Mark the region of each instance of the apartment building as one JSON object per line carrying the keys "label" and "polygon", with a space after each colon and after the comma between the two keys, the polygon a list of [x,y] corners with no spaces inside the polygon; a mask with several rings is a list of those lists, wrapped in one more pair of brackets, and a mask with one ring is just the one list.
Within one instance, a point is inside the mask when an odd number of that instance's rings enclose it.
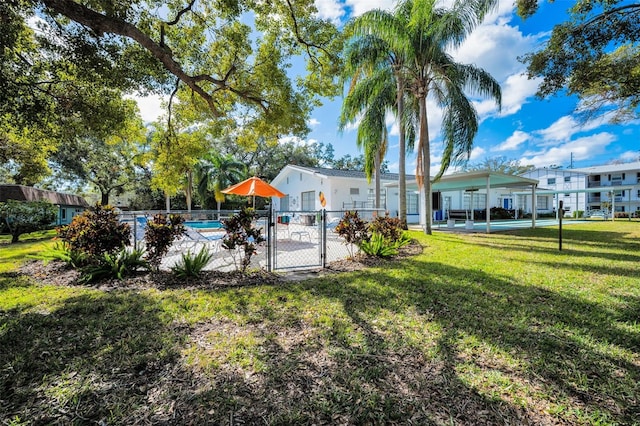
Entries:
{"label": "apartment building", "polygon": [[571,169],[536,169],[521,176],[538,180],[538,210],[551,210],[558,207],[558,202],[562,200],[565,214],[570,216],[573,211],[579,210],[587,212],[600,210],[630,213],[640,212],[640,162],[617,164]]}
{"label": "apartment building", "polygon": [[587,210],[594,210],[605,209],[605,207],[612,208],[617,212],[640,212],[640,161],[631,163],[615,164],[575,169],[583,173],[587,176],[586,185],[592,192],[588,192],[587,201],[586,206]]}

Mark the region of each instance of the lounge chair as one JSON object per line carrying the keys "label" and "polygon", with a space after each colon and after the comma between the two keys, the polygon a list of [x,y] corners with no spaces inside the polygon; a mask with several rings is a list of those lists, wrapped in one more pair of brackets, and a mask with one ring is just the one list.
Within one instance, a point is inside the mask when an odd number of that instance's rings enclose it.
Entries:
{"label": "lounge chair", "polygon": [[185,245],[189,248],[195,248],[195,246],[201,243],[207,245],[212,251],[216,252],[220,251],[221,244],[225,234],[223,233],[217,233],[210,235],[206,235],[200,232],[196,229],[185,225],[185,232],[182,238],[177,245],[183,249]]}

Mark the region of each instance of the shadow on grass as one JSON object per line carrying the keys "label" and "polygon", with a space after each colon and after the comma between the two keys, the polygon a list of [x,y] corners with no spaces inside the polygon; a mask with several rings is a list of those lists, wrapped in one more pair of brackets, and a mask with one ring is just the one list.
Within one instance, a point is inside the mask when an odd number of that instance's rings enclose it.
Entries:
{"label": "shadow on grass", "polygon": [[52,311],[23,311],[18,308],[0,313],[0,357],[3,366],[0,371],[1,417],[5,419],[17,418],[37,424],[106,423],[120,422],[124,412],[131,425],[140,419],[151,418],[153,413],[146,412],[150,398],[148,388],[162,389],[161,381],[175,366],[178,347],[183,331],[164,322],[158,315],[154,301],[142,295],[131,293],[97,293],[69,298],[59,308]]}
{"label": "shadow on grass", "polygon": [[[454,419],[464,422],[470,414],[459,407],[477,406],[477,394],[457,379],[456,366],[460,366],[464,357],[457,351],[455,342],[462,336],[474,336],[517,357],[526,366],[516,376],[525,375],[518,380],[547,388],[550,403],[566,406],[567,412],[560,415],[564,421],[578,421],[572,412],[577,409],[592,420],[603,417],[609,421],[631,424],[640,422],[639,388],[640,366],[616,355],[620,350],[630,352],[637,360],[640,337],[637,333],[620,326],[619,321],[636,321],[640,310],[637,298],[631,297],[620,308],[603,306],[534,287],[528,287],[478,271],[427,262],[409,261],[396,266],[405,278],[397,279],[390,269],[358,273],[358,282],[377,282],[376,286],[353,285],[341,292],[326,285],[327,295],[341,299],[349,315],[371,340],[371,347],[379,346],[369,323],[379,308],[390,309],[400,315],[410,306],[414,306],[421,314],[442,326],[445,335],[439,339],[439,356],[445,360],[443,373],[450,378],[445,391],[454,390],[456,394],[470,398],[465,401],[458,399],[450,409]],[[482,401],[495,416],[489,423],[500,422],[501,417],[513,420],[514,407],[504,403]],[[484,368],[479,360],[476,367]],[[534,424],[541,419],[531,418]]]}
{"label": "shadow on grass", "polygon": [[[54,311],[0,311],[0,417],[28,419],[35,424],[105,422],[111,424],[513,424],[594,423],[598,418],[605,423],[631,424],[640,422],[638,402],[640,367],[626,360],[620,352],[631,352],[637,360],[640,337],[634,330],[619,327],[622,321],[635,321],[640,311],[637,297],[622,295],[620,307],[608,307],[533,287],[479,271],[424,261],[420,257],[336,278],[329,277],[298,284],[223,290],[209,294],[210,300],[188,299],[188,292],[162,294],[163,303],[171,306],[171,312],[150,295],[122,291],[100,292],[69,298]],[[502,394],[489,396],[466,379],[460,368],[475,368],[487,374],[495,372],[532,390],[527,407]],[[518,359],[517,368],[478,348],[466,353],[461,338],[469,335]],[[197,303],[216,304],[216,318],[207,317],[191,328],[172,322],[198,308]],[[410,312],[416,313],[417,329],[395,327],[394,317],[408,321]],[[184,352],[196,346],[206,365],[186,362]],[[548,414],[549,404],[565,407],[559,414]],[[437,330],[430,336],[420,327],[433,323]],[[315,311],[308,306],[326,302],[334,304]]]}

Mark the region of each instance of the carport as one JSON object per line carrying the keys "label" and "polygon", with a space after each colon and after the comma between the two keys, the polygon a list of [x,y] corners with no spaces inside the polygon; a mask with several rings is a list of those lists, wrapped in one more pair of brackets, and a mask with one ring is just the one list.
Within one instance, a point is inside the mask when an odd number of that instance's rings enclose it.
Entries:
{"label": "carport", "polygon": [[[529,191],[525,194],[531,194],[533,199],[531,227],[535,229],[536,221],[536,193],[538,180],[491,171],[476,171],[442,176],[437,182],[432,184],[432,191],[448,192],[453,191],[465,191],[470,192],[473,197],[473,192],[482,189],[486,189],[487,196],[485,205],[486,213],[486,232],[491,233],[490,206],[490,193],[491,189],[519,189],[522,191],[529,187]],[[473,216],[473,208],[471,208],[471,213]]]}

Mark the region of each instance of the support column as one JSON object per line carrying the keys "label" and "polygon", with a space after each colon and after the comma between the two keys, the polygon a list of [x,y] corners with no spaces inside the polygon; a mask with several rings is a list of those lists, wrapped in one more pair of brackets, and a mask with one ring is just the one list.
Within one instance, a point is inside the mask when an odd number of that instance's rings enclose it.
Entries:
{"label": "support column", "polygon": [[486,195],[485,210],[486,208],[486,232],[489,233],[491,232],[491,228],[490,207],[490,175],[487,175],[486,190],[487,194]]}
{"label": "support column", "polygon": [[536,192],[537,188],[537,184],[533,184],[532,187],[532,228],[536,229],[535,228],[536,226],[537,206],[537,196]]}

